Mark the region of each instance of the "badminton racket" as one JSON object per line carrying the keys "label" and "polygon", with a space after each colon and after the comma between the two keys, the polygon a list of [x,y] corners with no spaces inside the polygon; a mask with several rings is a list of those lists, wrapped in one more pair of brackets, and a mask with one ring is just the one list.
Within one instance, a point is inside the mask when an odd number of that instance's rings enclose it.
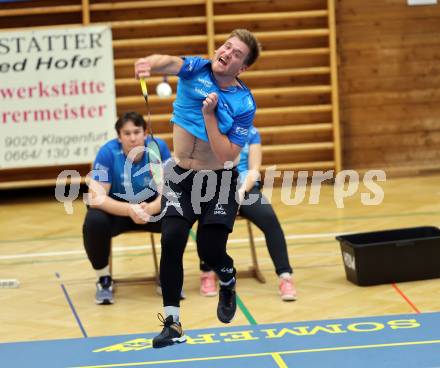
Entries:
{"label": "badminton racket", "polygon": [[149,170],[152,177],[158,188],[162,185],[163,181],[163,168],[160,150],[159,145],[157,141],[154,136],[152,127],[150,110],[148,98],[148,92],[146,80],[141,77],[140,82],[143,96],[145,100],[147,113],[147,127],[149,134],[146,145],[147,149],[147,154]]}

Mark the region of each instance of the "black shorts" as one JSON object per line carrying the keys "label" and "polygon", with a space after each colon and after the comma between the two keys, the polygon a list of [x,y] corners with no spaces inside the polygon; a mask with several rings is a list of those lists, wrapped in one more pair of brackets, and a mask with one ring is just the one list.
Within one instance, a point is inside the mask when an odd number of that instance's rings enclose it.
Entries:
{"label": "black shorts", "polygon": [[174,164],[173,166],[169,162],[165,175],[165,185],[162,198],[162,211],[165,210],[164,217],[176,216],[185,218],[192,226],[198,219],[199,225],[212,224],[222,224],[232,231],[238,208],[237,195],[238,173],[236,169],[206,170],[197,171],[184,169]]}

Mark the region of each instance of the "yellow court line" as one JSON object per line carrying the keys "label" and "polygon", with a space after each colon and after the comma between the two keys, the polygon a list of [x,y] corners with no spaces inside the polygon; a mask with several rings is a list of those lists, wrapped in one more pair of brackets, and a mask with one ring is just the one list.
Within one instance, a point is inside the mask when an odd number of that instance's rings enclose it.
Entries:
{"label": "yellow court line", "polygon": [[288,368],[288,367],[281,357],[280,354],[276,353],[273,353],[272,356],[277,364],[279,368]]}
{"label": "yellow court line", "polygon": [[[201,361],[227,359],[244,358],[254,357],[271,356],[276,360],[274,355],[291,354],[322,352],[348,350],[363,349],[389,347],[420,345],[439,344],[440,340],[428,340],[426,341],[418,341],[382,344],[360,345],[325,348],[308,349],[271,352],[250,354],[232,355],[207,357],[179,359],[175,360],[168,360],[144,362],[123,363],[88,366],[76,366],[70,368],[99,368],[122,367],[132,367],[136,366],[149,365],[173,363],[177,363]],[[286,366],[281,366],[279,367],[283,368]],[[280,357],[281,362],[284,363]]]}
{"label": "yellow court line", "polygon": [[221,356],[205,357],[195,358],[191,358],[172,360],[152,361],[148,362],[126,363],[114,364],[91,366],[81,366],[69,367],[72,368],[98,368],[121,367],[126,367],[146,365],[162,364],[173,363],[179,363],[199,361],[217,360],[226,359],[231,359],[251,357],[258,357],[271,355],[271,353],[257,353],[253,354],[247,354],[235,355]]}

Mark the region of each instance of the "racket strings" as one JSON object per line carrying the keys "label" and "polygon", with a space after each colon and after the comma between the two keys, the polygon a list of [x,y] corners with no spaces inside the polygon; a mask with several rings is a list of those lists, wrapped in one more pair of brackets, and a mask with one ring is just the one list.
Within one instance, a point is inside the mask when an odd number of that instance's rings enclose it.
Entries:
{"label": "racket strings", "polygon": [[147,112],[147,126],[150,137],[147,143],[147,155],[149,163],[149,169],[154,181],[158,184],[162,183],[163,177],[163,168],[160,149],[158,144],[154,137],[151,120],[151,115],[149,103],[148,98],[148,92],[146,83],[145,79],[141,79],[140,81],[143,95],[145,100]]}
{"label": "racket strings", "polygon": [[146,104],[147,116],[147,127],[150,135],[153,136],[153,133],[151,121],[151,116],[149,102],[148,95],[148,91],[146,81],[145,79],[140,79],[140,83],[143,96]]}

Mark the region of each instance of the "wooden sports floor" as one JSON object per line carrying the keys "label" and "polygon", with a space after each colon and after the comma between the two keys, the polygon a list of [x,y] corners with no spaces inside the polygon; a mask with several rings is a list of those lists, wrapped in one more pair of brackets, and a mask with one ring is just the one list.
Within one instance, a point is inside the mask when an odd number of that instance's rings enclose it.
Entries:
{"label": "wooden sports floor", "polygon": [[[337,234],[419,226],[440,226],[440,174],[422,177],[389,179],[379,185],[384,189],[384,200],[380,205],[364,206],[361,202],[361,192],[369,192],[362,184],[357,193],[344,201],[344,208],[337,208],[333,197],[334,189],[331,185],[322,186],[319,204],[308,204],[310,186],[303,202],[297,205],[286,205],[282,203],[280,187],[273,190],[272,200],[287,238],[289,253],[299,297],[298,301],[287,303],[281,301],[277,292],[277,278],[260,232],[255,230],[259,262],[268,283],[262,284],[251,278],[238,279],[238,293],[241,305],[231,326],[247,325],[251,321],[260,324],[431,312],[440,312],[440,279],[366,287],[357,286],[346,280],[339,244],[334,238]],[[56,200],[51,190],[1,191],[0,279],[19,279],[20,287],[16,289],[0,289],[0,343],[73,338],[154,332],[160,330],[157,312],[162,312],[161,301],[153,284],[118,284],[115,295],[115,304],[111,306],[98,306],[94,303],[95,277],[83,250],[81,230],[85,207],[81,199],[73,202],[73,214],[67,214],[63,205]],[[216,319],[217,298],[205,298],[199,295],[199,276],[197,255],[191,238],[184,258],[185,274],[184,288],[187,298],[182,303],[182,319],[184,329],[201,329],[224,326]],[[114,271],[116,276],[140,276],[153,273],[149,237],[139,233],[121,235],[114,239]],[[249,248],[245,223],[241,221],[236,223],[229,247],[238,268],[244,270],[250,265]]]}

